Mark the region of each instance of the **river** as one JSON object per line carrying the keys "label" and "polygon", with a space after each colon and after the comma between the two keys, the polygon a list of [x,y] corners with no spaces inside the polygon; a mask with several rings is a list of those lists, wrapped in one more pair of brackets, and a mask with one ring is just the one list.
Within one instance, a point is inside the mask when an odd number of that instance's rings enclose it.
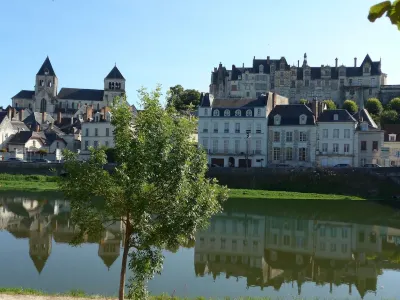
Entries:
{"label": "river", "polygon": [[[184,297],[204,296],[209,297],[266,296],[290,298],[294,296],[309,297],[361,298],[367,299],[386,298],[398,299],[400,276],[400,212],[390,206],[371,202],[357,201],[296,201],[284,200],[278,201],[243,200],[227,202],[223,213],[212,217],[208,230],[196,233],[196,242],[192,245],[164,252],[165,260],[162,274],[155,277],[149,284],[150,294],[168,293]],[[19,287],[39,289],[53,293],[80,289],[89,294],[116,295],[121,261],[121,235],[124,227],[119,223],[110,227],[104,232],[101,241],[88,238],[81,246],[73,247],[69,244],[76,228],[70,223],[70,202],[45,195],[40,196],[9,194],[0,196],[0,287]]]}

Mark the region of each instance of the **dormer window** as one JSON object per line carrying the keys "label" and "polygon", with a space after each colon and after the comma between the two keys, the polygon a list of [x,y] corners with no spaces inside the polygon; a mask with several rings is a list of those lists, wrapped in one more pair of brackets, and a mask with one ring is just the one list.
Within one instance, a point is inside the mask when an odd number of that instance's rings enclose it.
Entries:
{"label": "dormer window", "polygon": [[370,65],[367,63],[366,63],[363,68],[364,70],[363,69],[364,73],[370,73]]}
{"label": "dormer window", "polygon": [[305,125],[307,121],[307,116],[303,114],[301,116],[300,114],[299,120],[299,124],[301,125]]}
{"label": "dormer window", "polygon": [[224,116],[230,116],[230,110],[226,109],[224,112]]}
{"label": "dormer window", "polygon": [[281,63],[280,64],[280,69],[283,70],[285,69],[285,63],[283,62]]}
{"label": "dormer window", "polygon": [[263,73],[264,71],[264,67],[261,63],[259,66],[259,73]]}
{"label": "dormer window", "polygon": [[246,112],[246,116],[248,117],[252,117],[252,110],[248,109]]}
{"label": "dormer window", "polygon": [[389,141],[391,142],[395,142],[396,140],[396,134],[389,134]]}
{"label": "dormer window", "polygon": [[218,109],[213,111],[213,116],[220,116],[219,111]]}
{"label": "dormer window", "polygon": [[338,114],[334,114],[333,117],[334,121],[337,121],[338,119]]}
{"label": "dormer window", "polygon": [[257,116],[261,116],[261,109],[257,109]]}
{"label": "dormer window", "polygon": [[274,118],[274,125],[280,125],[281,123],[281,117],[278,113],[278,115],[275,115]]}
{"label": "dormer window", "polygon": [[235,116],[241,116],[241,110],[236,110],[235,112]]}
{"label": "dormer window", "polygon": [[204,115],[207,116],[208,116],[208,109],[204,109]]}

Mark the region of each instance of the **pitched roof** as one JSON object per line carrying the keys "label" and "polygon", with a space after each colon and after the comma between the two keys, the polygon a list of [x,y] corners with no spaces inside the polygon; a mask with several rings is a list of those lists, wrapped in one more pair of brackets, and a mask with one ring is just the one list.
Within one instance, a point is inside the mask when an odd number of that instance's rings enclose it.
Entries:
{"label": "pitched roof", "polygon": [[105,79],[120,79],[125,80],[125,79],[119,70],[115,65],[112,70],[110,72],[106,77]]}
{"label": "pitched roof", "polygon": [[368,123],[369,126],[375,129],[378,129],[378,127],[377,125],[368,112],[365,108],[363,109],[362,109],[353,115],[353,116],[356,120],[360,120],[361,118]]}
{"label": "pitched roof", "polygon": [[[22,121],[29,127],[31,125],[37,125],[35,124],[43,125],[42,122],[42,113],[38,112],[33,112],[35,113],[32,113]],[[50,114],[46,113],[45,116],[45,123],[54,123],[54,120]]]}
{"label": "pitched roof", "polygon": [[[326,110],[321,113],[318,118],[318,122],[357,122],[346,109],[337,109],[335,110]],[[334,115],[338,115],[338,120],[334,120]]]}
{"label": "pitched roof", "polygon": [[206,94],[201,93],[200,102],[200,106],[203,107],[209,107],[211,106],[210,95],[209,93],[204,93]]}
{"label": "pitched roof", "polygon": [[259,107],[266,106],[267,104],[268,99],[266,95],[262,95],[255,99],[253,98],[236,98],[218,99],[214,99],[212,105],[213,108],[242,108]]}
{"label": "pitched roof", "polygon": [[67,88],[62,88],[59,93],[57,97],[59,99],[69,99],[78,100],[97,101],[103,101],[104,91],[104,90],[89,89]]}
{"label": "pitched roof", "polygon": [[[41,75],[56,76],[55,72],[54,71],[51,63],[48,56],[47,57],[39,70],[37,74],[37,75]],[[46,74],[46,71],[48,71],[48,74]]]}
{"label": "pitched roof", "polygon": [[389,141],[389,134],[396,134],[396,142],[400,142],[400,124],[386,124],[382,125],[384,132],[385,130],[384,139],[385,141]]}
{"label": "pitched roof", "polygon": [[2,123],[5,117],[7,117],[7,111],[1,111],[0,114],[0,125]]}
{"label": "pitched roof", "polygon": [[32,99],[35,93],[34,91],[26,90],[22,90],[14,96],[13,95],[12,99],[16,98],[27,99]]}
{"label": "pitched roof", "polygon": [[277,105],[271,112],[269,116],[268,123],[269,127],[274,125],[274,115],[280,115],[281,119],[280,126],[291,125],[299,125],[299,117],[303,114],[307,116],[307,120],[305,125],[315,125],[315,118],[310,108],[303,104],[291,104],[287,105]]}
{"label": "pitched roof", "polygon": [[9,142],[7,143],[12,144],[22,144],[22,145],[26,144],[27,141],[32,137],[34,132],[30,131],[21,131],[17,133],[9,140]]}

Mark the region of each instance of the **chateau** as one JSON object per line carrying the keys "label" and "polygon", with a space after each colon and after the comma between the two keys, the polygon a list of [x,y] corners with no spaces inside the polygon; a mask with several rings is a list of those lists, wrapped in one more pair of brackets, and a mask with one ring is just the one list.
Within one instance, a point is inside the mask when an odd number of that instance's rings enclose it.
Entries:
{"label": "chateau", "polygon": [[71,88],[61,88],[58,93],[58,78],[48,57],[47,57],[36,75],[35,82],[35,90],[22,90],[12,98],[12,106],[16,108],[28,109],[32,112],[45,112],[55,117],[59,111],[65,116],[73,116],[80,107],[84,105],[92,106],[96,111],[100,111],[104,107],[110,106],[115,96],[119,96],[125,94],[125,79],[116,66],[111,70],[104,80],[104,89],[99,90],[95,89]]}
{"label": "chateau", "polygon": [[357,101],[374,97],[380,97],[381,88],[385,88],[387,76],[381,69],[381,61],[373,61],[368,54],[358,66],[357,58],[354,58],[354,65],[350,67],[338,64],[338,58],[335,59],[334,66],[324,65],[317,67],[310,67],[307,60],[307,54],[304,54],[304,60],[300,66],[300,61],[295,65],[290,66],[284,57],[272,60],[268,55],[266,59],[253,59],[252,67],[238,67],[233,64],[230,71],[220,63],[211,74],[211,83],[208,91],[217,98],[256,98],[267,91],[271,91],[288,98],[290,103],[298,103],[300,99],[314,100],[315,98],[319,100],[331,99],[340,105],[347,99],[353,99]]}

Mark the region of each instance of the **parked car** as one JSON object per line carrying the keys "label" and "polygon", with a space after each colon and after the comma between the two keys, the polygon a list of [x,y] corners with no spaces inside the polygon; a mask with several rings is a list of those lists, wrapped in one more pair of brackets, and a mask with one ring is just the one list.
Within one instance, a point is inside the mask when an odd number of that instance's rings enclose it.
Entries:
{"label": "parked car", "polygon": [[335,168],[348,168],[352,167],[348,164],[338,164],[333,167]]}
{"label": "parked car", "polygon": [[23,163],[27,162],[27,161],[20,158],[8,158],[7,161],[10,162],[16,162]]}
{"label": "parked car", "polygon": [[367,168],[375,168],[382,167],[380,165],[376,164],[366,164],[362,167]]}
{"label": "parked car", "polygon": [[39,159],[35,159],[31,162],[40,163],[51,163],[51,161],[43,158],[37,158]]}

